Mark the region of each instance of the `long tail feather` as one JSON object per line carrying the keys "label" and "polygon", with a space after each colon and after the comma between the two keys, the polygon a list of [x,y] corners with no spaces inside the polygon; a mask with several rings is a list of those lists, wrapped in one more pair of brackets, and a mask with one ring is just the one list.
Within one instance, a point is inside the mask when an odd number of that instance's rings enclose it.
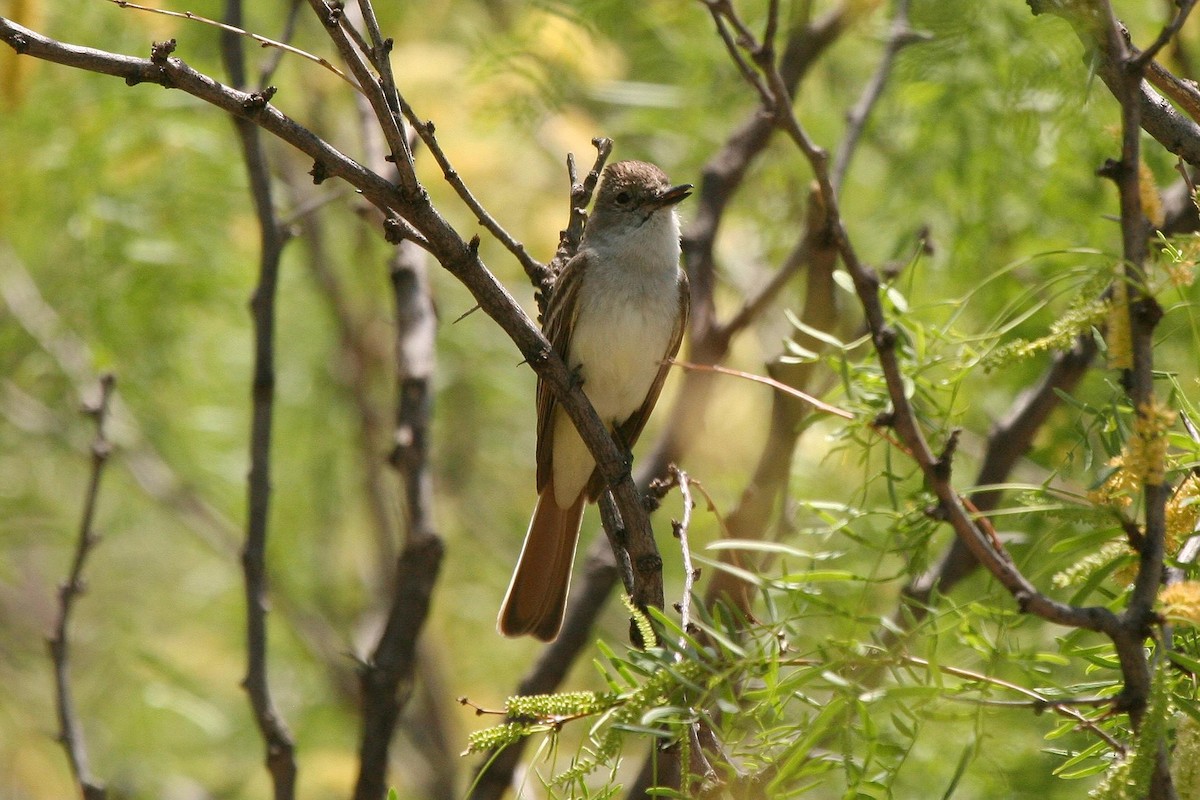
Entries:
{"label": "long tail feather", "polygon": [[572,568],[586,497],[583,491],[569,508],[561,509],[554,500],[554,486],[552,478],[542,490],[525,539],[519,559],[499,614],[497,626],[501,634],[512,637],[528,634],[547,642],[556,638],[563,621]]}

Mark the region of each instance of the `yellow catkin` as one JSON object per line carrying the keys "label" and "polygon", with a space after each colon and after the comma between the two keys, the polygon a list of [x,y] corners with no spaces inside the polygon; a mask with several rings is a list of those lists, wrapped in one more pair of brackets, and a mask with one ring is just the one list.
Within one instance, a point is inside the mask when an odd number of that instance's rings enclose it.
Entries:
{"label": "yellow catkin", "polygon": [[1166,529],[1166,544],[1168,553],[1174,554],[1185,540],[1200,528],[1200,479],[1193,472],[1182,482],[1167,502],[1165,507]]}
{"label": "yellow catkin", "polygon": [[1195,626],[1200,626],[1200,581],[1181,581],[1161,590],[1158,597],[1160,612],[1172,621],[1178,623],[1185,623]]}
{"label": "yellow catkin", "polygon": [[1134,420],[1133,433],[1128,441],[1125,462],[1131,471],[1141,476],[1142,481],[1147,485],[1157,486],[1164,484],[1166,471],[1166,459],[1168,447],[1167,432],[1174,423],[1176,415],[1173,410],[1159,402],[1154,396],[1140,406]]}
{"label": "yellow catkin", "polygon": [[1164,225],[1165,216],[1159,192],[1152,172],[1145,162],[1139,162],[1139,192],[1144,216],[1150,221],[1155,228],[1160,228]]}
{"label": "yellow catkin", "polygon": [[1126,285],[1119,277],[1113,287],[1113,294],[1107,317],[1107,356],[1109,369],[1131,369],[1133,365],[1130,322],[1128,308],[1128,294]]}

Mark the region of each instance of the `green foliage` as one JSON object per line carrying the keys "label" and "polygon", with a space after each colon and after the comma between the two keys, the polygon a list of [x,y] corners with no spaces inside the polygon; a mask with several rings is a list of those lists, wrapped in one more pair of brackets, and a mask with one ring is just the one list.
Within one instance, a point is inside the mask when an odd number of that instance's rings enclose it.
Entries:
{"label": "green foliage", "polygon": [[1170,693],[1168,686],[1172,679],[1168,673],[1161,669],[1156,674],[1150,702],[1146,710],[1136,737],[1132,751],[1126,757],[1119,760],[1106,774],[1103,781],[1090,794],[1099,800],[1137,800],[1148,796],[1155,761],[1158,757],[1169,719],[1170,705]]}

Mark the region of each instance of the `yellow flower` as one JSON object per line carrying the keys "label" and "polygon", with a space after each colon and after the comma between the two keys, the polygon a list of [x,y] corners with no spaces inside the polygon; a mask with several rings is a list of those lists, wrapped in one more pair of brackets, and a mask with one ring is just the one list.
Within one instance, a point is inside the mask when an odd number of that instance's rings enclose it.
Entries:
{"label": "yellow flower", "polygon": [[1168,553],[1174,554],[1185,540],[1197,531],[1200,521],[1200,481],[1194,473],[1190,473],[1168,500],[1165,507],[1166,523],[1166,545]]}
{"label": "yellow flower", "polygon": [[1170,620],[1177,623],[1185,623],[1195,626],[1200,626],[1200,581],[1182,581],[1162,589],[1158,597],[1161,613]]}

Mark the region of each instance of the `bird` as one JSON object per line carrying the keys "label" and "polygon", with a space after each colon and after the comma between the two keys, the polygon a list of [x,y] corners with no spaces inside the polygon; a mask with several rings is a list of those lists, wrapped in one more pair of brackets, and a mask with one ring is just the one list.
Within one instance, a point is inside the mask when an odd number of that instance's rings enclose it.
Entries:
{"label": "bird", "polygon": [[[671,360],[679,350],[689,313],[689,283],[680,263],[680,231],[676,205],[691,194],[692,184],[672,185],[661,168],[647,162],[627,160],[606,166],[578,250],[560,272],[548,301],[543,330],[551,345],[575,375],[603,423],[629,453],[658,400]],[[536,394],[537,416],[536,479],[538,498],[496,625],[503,636],[529,635],[547,642],[555,640],[562,626],[572,570],[585,505],[600,496],[608,487],[569,416],[559,407],[551,387],[539,377]]]}

